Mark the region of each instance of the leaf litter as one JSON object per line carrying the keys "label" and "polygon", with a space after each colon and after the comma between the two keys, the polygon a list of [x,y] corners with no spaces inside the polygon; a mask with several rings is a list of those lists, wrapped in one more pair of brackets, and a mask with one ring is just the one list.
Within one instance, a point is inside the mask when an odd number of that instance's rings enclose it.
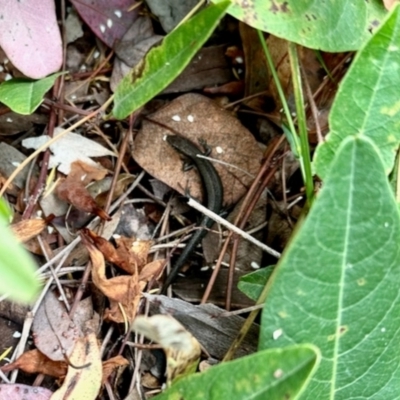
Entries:
{"label": "leaf litter", "polygon": [[[155,360],[152,366],[142,365],[142,380],[158,390],[165,380],[169,383],[179,376],[196,369],[200,357],[213,364],[213,358],[221,360],[245,321],[239,316],[226,317],[223,308],[229,271],[223,268],[209,301],[216,304],[193,306],[188,300],[199,303],[212,269],[191,267],[172,289],[187,301],[146,293],[156,293],[165,275],[166,266],[179,251],[189,231],[181,228],[197,221],[195,214],[183,205],[182,197],[190,196],[201,201],[204,195],[198,170],[184,171],[182,157],[164,141],[166,135],[178,134],[192,141],[201,151],[212,150],[208,154],[222,181],[224,207],[230,221],[235,221],[243,201],[268,156],[272,160],[259,202],[243,206],[257,211],[241,227],[246,230],[257,229],[273,248],[284,249],[301,210],[302,187],[290,181],[298,168],[297,161],[283,145],[271,157],[269,152],[281,135],[281,101],[264,64],[254,29],[225,20],[206,46],[200,49],[186,69],[162,93],[144,106],[136,122],[94,119],[47,146],[49,140],[66,129],[78,115],[87,115],[106,101],[122,79],[190,10],[172,5],[172,13],[135,2],[119,0],[97,2],[94,8],[91,2],[73,0],[73,24],[66,57],[69,72],[62,94],[52,93],[32,115],[17,119],[15,113],[5,109],[0,117],[1,143],[0,182],[4,183],[32,150],[43,148],[43,153],[5,189],[14,210],[13,232],[37,258],[42,280],[50,288],[33,307],[32,344],[28,344],[25,352],[15,352],[10,363],[1,367],[3,374],[18,369],[28,374],[42,374],[59,378],[48,388],[18,384],[0,384],[0,393],[12,400],[15,392],[23,390],[33,399],[95,398],[104,390],[117,392],[120,398],[127,396],[134,384],[122,384],[124,368],[132,375],[135,361],[130,348],[142,346],[130,332],[131,327],[160,343],[164,349],[168,368],[164,370],[155,349],[143,350],[143,359]],[[21,76],[16,67],[28,77],[44,76],[59,70],[61,46],[58,30],[45,33],[46,40],[33,39],[38,58],[28,52],[29,58],[46,66],[34,72],[36,66],[19,59],[21,48],[16,46],[17,54],[1,42],[11,62],[4,62],[2,69],[11,76]],[[336,86],[346,68],[338,67],[332,80],[324,79],[323,68],[312,50],[301,48],[300,58],[313,93],[322,87],[321,94],[315,98],[320,108],[329,112]],[[242,243],[239,252],[230,244],[224,261],[235,265],[234,282],[245,272],[266,264],[261,252]],[[293,100],[287,51],[283,40],[271,35],[267,39],[286,97]],[[208,266],[216,263],[225,235],[216,224],[202,243]],[[237,352],[241,356],[256,351],[258,326],[254,323],[249,335]],[[326,69],[333,71],[347,55],[323,55]],[[232,303],[236,309],[254,303],[235,288]],[[52,37],[53,59],[41,49]],[[301,201],[298,209],[289,211],[288,200]],[[138,317],[148,305],[150,316]],[[168,20],[168,15],[182,15],[175,21]],[[22,47],[22,42],[16,32],[13,39]],[[116,52],[113,59],[107,57],[112,49]],[[187,264],[196,264],[194,255]],[[251,96],[242,103],[238,102],[244,96]],[[308,115],[309,127],[315,122]],[[20,345],[27,344],[26,334]],[[172,235],[167,229],[179,230]],[[52,271],[44,274],[51,263]],[[285,234],[278,234],[283,225]]]}

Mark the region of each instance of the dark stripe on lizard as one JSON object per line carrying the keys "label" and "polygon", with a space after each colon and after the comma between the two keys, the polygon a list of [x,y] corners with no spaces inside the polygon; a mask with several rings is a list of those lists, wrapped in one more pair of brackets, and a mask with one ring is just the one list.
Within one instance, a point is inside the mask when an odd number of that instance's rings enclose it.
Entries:
{"label": "dark stripe on lizard", "polygon": [[[190,158],[197,168],[201,179],[204,190],[204,202],[208,209],[218,214],[221,211],[223,199],[223,188],[221,180],[216,170],[211,162],[205,159],[197,157],[198,154],[203,154],[196,145],[189,140],[181,136],[173,135],[168,135],[166,141],[175,149],[180,153]],[[202,227],[209,228],[213,225],[213,220],[204,216],[199,225],[199,229],[196,230],[184,249],[176,262],[173,266],[170,273],[167,278],[162,289],[161,293],[165,294],[169,285],[173,282],[188,258],[206,234],[208,229],[201,229]]]}

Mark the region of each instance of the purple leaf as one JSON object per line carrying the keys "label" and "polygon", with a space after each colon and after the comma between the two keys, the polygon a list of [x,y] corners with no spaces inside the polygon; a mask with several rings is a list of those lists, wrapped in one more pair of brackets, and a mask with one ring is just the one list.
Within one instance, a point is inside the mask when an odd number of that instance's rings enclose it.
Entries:
{"label": "purple leaf", "polygon": [[56,20],[54,0],[39,0],[35,1],[25,0],[14,1],[6,0],[0,0],[0,44],[10,60],[22,73],[31,78],[37,79],[42,78],[54,72],[58,71],[62,63],[62,46],[60,32]]}
{"label": "purple leaf", "polygon": [[111,48],[120,40],[138,16],[138,7],[133,11],[127,11],[135,2],[131,0],[71,0],[76,9],[81,17],[98,37]]}

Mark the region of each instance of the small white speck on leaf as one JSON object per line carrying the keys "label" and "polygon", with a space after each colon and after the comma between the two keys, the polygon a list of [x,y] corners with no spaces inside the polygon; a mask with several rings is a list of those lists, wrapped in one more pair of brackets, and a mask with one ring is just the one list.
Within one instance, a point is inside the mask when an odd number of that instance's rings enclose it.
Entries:
{"label": "small white speck on leaf", "polygon": [[260,268],[260,266],[257,262],[253,261],[251,263],[251,268],[255,270],[261,269]]}
{"label": "small white speck on leaf", "polygon": [[107,19],[107,24],[108,28],[111,28],[113,25],[113,23],[112,19]]}
{"label": "small white speck on leaf", "polygon": [[382,327],[384,328],[381,328],[381,332],[383,333],[386,332],[386,328]]}
{"label": "small white speck on leaf", "polygon": [[276,340],[283,334],[283,331],[280,327],[279,329],[275,330],[272,335],[273,339]]}
{"label": "small white speck on leaf", "polygon": [[221,154],[225,151],[219,146],[216,147],[216,152],[219,154]]}
{"label": "small white speck on leaf", "polygon": [[9,116],[6,120],[7,122],[12,123],[13,122],[12,118],[9,118]]}
{"label": "small white speck on leaf", "polygon": [[101,32],[104,33],[106,30],[106,26],[102,24],[101,23],[99,27]]}
{"label": "small white speck on leaf", "polygon": [[115,10],[114,13],[118,18],[121,18],[122,16],[122,12],[119,10]]}
{"label": "small white speck on leaf", "polygon": [[172,120],[176,121],[177,122],[181,121],[181,117],[178,115],[174,115],[173,117],[172,115]]}
{"label": "small white speck on leaf", "polygon": [[278,370],[274,371],[274,375],[273,373],[275,379],[281,378],[283,375],[283,370],[281,369],[276,369]]}
{"label": "small white speck on leaf", "polygon": [[20,338],[22,336],[21,332],[15,331],[13,335],[13,338]]}
{"label": "small white speck on leaf", "polygon": [[188,114],[187,119],[189,122],[194,122],[194,118],[193,115],[189,115]]}

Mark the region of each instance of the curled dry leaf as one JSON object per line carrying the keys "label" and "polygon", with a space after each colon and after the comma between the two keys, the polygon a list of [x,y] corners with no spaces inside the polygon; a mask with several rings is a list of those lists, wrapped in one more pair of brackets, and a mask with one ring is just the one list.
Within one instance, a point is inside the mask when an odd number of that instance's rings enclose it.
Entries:
{"label": "curled dry leaf", "polygon": [[112,219],[105,211],[100,208],[89,192],[86,186],[91,182],[95,180],[97,181],[104,178],[108,171],[86,163],[82,161],[77,161],[71,164],[71,171],[67,177],[68,178],[61,179],[56,189],[56,193],[59,198],[75,206],[78,210],[97,215],[102,219],[108,221]]}
{"label": "curled dry leaf", "polygon": [[[126,322],[126,317],[130,322],[135,318],[138,306],[143,290],[149,280],[158,276],[165,262],[164,260],[157,260],[145,266],[142,270],[139,275],[125,276],[119,276],[109,279],[106,278],[104,256],[89,240],[83,233],[82,240],[89,252],[92,263],[92,274],[93,282],[102,293],[109,298],[111,308],[106,311],[105,318],[118,323]],[[123,313],[120,307],[125,311]]]}
{"label": "curled dry leaf", "polygon": [[47,225],[46,220],[40,219],[32,219],[28,220],[22,220],[17,223],[11,225],[10,227],[16,239],[22,243],[26,242],[40,234]]}
{"label": "curled dry leaf", "polygon": [[28,351],[22,354],[16,361],[1,368],[2,371],[5,372],[11,371],[15,369],[20,369],[28,373],[35,374],[33,373],[40,374],[39,373],[55,377],[60,378],[65,376],[67,372],[67,363],[64,361],[54,361],[50,359],[38,350],[34,349],[35,350]]}
{"label": "curled dry leaf", "polygon": [[194,336],[189,332],[175,319],[169,315],[155,315],[151,317],[138,316],[135,320],[132,328],[137,332],[144,335],[149,339],[155,341],[161,345],[166,353],[167,361],[167,382],[170,383],[175,379],[195,372],[200,358],[201,350],[200,344]]}
{"label": "curled dry leaf", "polygon": [[129,365],[129,361],[122,356],[120,355],[114,357],[107,360],[107,361],[103,362],[103,366],[102,385],[106,382],[108,378],[114,370],[121,367],[125,367]]}
{"label": "curled dry leaf", "polygon": [[84,230],[83,232],[92,239],[97,248],[102,252],[106,260],[113,263],[131,275],[136,274],[141,270],[147,261],[147,257],[152,243],[151,241],[138,241],[134,239],[123,237],[117,238],[115,239],[116,247],[111,243],[109,241],[89,230]]}

